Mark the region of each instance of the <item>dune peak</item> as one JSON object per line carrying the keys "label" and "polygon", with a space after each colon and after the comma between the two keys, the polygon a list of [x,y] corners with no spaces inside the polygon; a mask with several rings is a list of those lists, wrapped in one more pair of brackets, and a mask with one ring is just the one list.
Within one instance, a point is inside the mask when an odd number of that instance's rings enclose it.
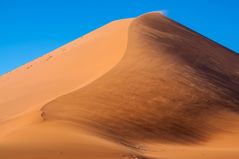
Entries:
{"label": "dune peak", "polygon": [[4,159],[49,158],[53,159],[84,158],[97,159],[101,158],[108,159],[138,159],[167,158],[173,159],[176,155],[179,159],[192,158],[201,159],[202,154],[211,159],[216,159],[220,156],[225,159],[229,156],[233,159],[237,159],[239,155],[238,147],[239,135],[238,131],[239,111],[239,55],[194,31],[172,20],[165,16],[165,11],[158,11],[145,14],[135,18],[114,21],[57,49],[50,53],[25,65],[10,73],[0,77],[0,133],[0,154]]}

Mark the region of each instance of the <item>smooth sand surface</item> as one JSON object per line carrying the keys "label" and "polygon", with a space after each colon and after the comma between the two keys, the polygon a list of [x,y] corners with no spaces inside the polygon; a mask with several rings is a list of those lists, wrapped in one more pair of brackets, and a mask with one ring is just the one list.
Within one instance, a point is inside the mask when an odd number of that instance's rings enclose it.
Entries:
{"label": "smooth sand surface", "polygon": [[[43,122],[40,109],[46,103],[59,96],[72,91],[88,84],[108,71],[118,63],[121,59],[127,46],[128,33],[128,29],[131,19],[119,21],[115,21],[60,48],[7,74],[0,77],[0,126],[1,130],[0,135],[0,158],[10,159],[15,158],[68,158],[78,158],[85,149],[78,151],[85,146],[89,151],[89,156],[84,156],[84,158],[100,157],[99,153],[102,153],[103,158],[110,156],[110,158],[118,158],[110,150],[114,148],[111,145],[104,149],[104,143],[99,143],[96,136],[94,142],[89,136],[89,142],[87,135],[84,136],[82,132],[78,132],[80,137],[74,138],[75,137],[67,138],[67,135],[72,132],[70,129],[62,128],[65,126],[59,124],[50,128],[45,124],[38,126],[38,124]],[[62,141],[57,146],[62,147],[67,139],[68,146],[61,148],[69,153],[59,155],[58,147],[54,148],[58,141]],[[83,146],[75,148],[78,144]],[[99,149],[97,154],[95,150]],[[103,153],[107,151],[110,154]],[[75,135],[77,133],[74,128]]]}
{"label": "smooth sand surface", "polygon": [[116,21],[109,24],[62,47],[42,57],[19,68],[1,77],[0,78],[0,121],[9,119],[23,113],[40,107],[44,104],[59,96],[81,87],[92,81],[108,71],[121,60],[122,57],[127,46],[127,36],[128,32],[127,29],[131,19],[121,21]]}
{"label": "smooth sand surface", "polygon": [[48,122],[46,123],[37,123],[23,127],[9,134],[1,139],[0,153],[0,157],[5,159],[13,159],[17,158],[22,159],[55,159],[76,159],[81,158],[90,159],[94,159],[98,158],[103,159],[109,159],[114,158],[118,159],[122,158],[123,154],[127,153],[127,149],[120,145],[115,144],[99,137],[90,134],[90,133],[82,131],[77,127],[69,125],[69,124],[53,122]]}
{"label": "smooth sand surface", "polygon": [[0,129],[0,158],[9,159],[56,159],[60,158],[69,159],[81,158],[88,159],[172,159],[239,159],[239,56],[233,52],[158,13],[149,13],[134,19],[128,19],[113,22],[54,51],[12,72],[0,77]]}

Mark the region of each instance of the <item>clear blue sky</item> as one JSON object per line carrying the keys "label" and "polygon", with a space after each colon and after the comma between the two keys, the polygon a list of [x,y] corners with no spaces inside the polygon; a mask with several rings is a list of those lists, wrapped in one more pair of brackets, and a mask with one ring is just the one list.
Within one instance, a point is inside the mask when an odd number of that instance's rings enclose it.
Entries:
{"label": "clear blue sky", "polygon": [[0,75],[53,50],[58,47],[87,33],[113,20],[118,19],[138,16],[140,14],[152,11],[167,10],[167,16],[179,22],[233,50],[239,53],[239,0],[0,0]]}

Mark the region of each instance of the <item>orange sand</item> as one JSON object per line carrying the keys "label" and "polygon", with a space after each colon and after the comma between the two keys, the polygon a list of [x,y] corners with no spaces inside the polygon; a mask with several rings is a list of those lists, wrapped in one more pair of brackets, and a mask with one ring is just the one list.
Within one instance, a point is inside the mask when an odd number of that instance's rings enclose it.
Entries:
{"label": "orange sand", "polygon": [[207,158],[214,159],[239,159],[239,153],[239,71],[239,56],[233,52],[158,13],[150,13],[137,18],[115,21],[56,50],[7,74],[0,77],[0,158],[9,159],[147,159],[203,159]]}

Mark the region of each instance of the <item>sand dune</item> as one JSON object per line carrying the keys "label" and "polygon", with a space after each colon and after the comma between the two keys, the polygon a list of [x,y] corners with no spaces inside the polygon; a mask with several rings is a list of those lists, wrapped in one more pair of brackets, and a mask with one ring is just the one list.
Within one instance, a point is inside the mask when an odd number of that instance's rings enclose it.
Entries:
{"label": "sand dune", "polygon": [[111,23],[28,64],[0,78],[0,121],[0,128],[4,131],[0,132],[0,157],[21,159],[40,158],[87,158],[91,159],[102,158],[137,158],[200,159],[204,158],[217,159],[239,159],[239,124],[239,56],[230,50],[175,22],[158,13],[148,13],[137,18],[117,21]]}
{"label": "sand dune", "polygon": [[[99,29],[88,35],[86,35],[54,51],[7,74],[0,78],[0,121],[8,119],[33,109],[37,108],[59,96],[81,87],[97,78],[112,68],[116,64],[119,62],[122,57],[127,46],[127,40],[128,26],[131,20],[129,19],[122,21],[116,21],[109,24],[104,27]],[[112,45],[108,45],[112,42]]]}

